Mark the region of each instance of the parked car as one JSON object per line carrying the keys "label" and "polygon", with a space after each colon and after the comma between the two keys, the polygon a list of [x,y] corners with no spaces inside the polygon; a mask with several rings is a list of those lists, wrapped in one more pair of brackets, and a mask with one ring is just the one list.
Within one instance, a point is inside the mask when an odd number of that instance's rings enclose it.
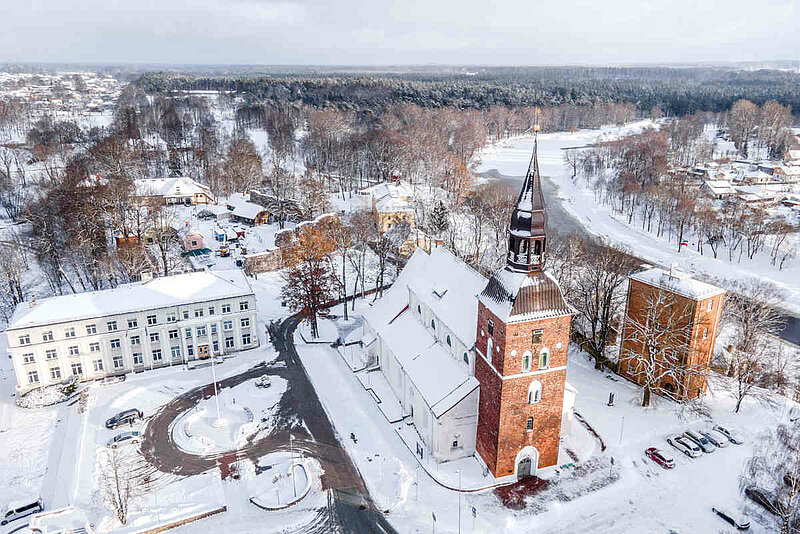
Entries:
{"label": "parked car", "polygon": [[116,448],[121,445],[136,444],[141,444],[141,436],[140,432],[136,431],[129,431],[127,432],[123,432],[114,437],[108,442],[108,446],[112,448]]}
{"label": "parked car", "polygon": [[744,492],[747,497],[764,508],[771,513],[776,515],[780,515],[783,513],[784,509],[783,505],[779,501],[779,500],[768,495],[762,491],[754,487],[747,487]]}
{"label": "parked car", "polygon": [[0,525],[4,525],[21,518],[43,511],[43,504],[40,496],[33,496],[16,500],[9,503],[6,510],[6,513],[0,521]]}
{"label": "parked car", "polygon": [[118,413],[114,416],[106,421],[106,428],[111,429],[115,429],[121,426],[128,425],[132,425],[135,421],[140,420],[143,416],[142,412],[137,409],[130,409]]}
{"label": "parked car", "polygon": [[729,442],[727,437],[721,433],[715,430],[708,429],[699,432],[704,436],[714,445],[719,448],[727,447]]}
{"label": "parked car", "polygon": [[724,435],[731,443],[739,445],[744,443],[743,439],[736,433],[727,428],[720,425],[715,425],[712,429]]}
{"label": "parked car", "polygon": [[698,431],[691,430],[687,430],[684,435],[696,444],[706,453],[710,453],[715,452],[716,448],[712,442],[706,437]]}
{"label": "parked car", "polygon": [[696,458],[702,456],[702,449],[690,439],[683,435],[667,437],[667,442],[690,458]]}
{"label": "parked car", "polygon": [[670,469],[674,468],[675,464],[673,458],[667,455],[655,447],[652,447],[645,450],[645,455],[665,469]]}
{"label": "parked car", "polygon": [[739,530],[746,530],[750,528],[750,522],[747,517],[735,511],[731,510],[714,507],[712,507],[712,512],[717,515],[725,521]]}

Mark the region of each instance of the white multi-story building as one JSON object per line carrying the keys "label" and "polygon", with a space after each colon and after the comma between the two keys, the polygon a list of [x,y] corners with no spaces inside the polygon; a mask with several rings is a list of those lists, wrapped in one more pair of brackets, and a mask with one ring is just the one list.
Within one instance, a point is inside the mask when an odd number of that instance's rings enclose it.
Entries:
{"label": "white multi-story building", "polygon": [[114,289],[53,297],[36,302],[22,303],[17,307],[6,331],[10,356],[14,366],[20,391],[24,393],[38,387],[62,382],[74,375],[82,381],[156,368],[257,347],[255,296],[244,273],[238,270],[198,272],[154,279],[146,282],[122,285]]}

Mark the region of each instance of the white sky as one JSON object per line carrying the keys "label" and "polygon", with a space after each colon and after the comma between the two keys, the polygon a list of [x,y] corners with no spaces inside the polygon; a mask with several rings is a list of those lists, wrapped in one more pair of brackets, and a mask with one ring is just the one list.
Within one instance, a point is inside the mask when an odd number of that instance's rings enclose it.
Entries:
{"label": "white sky", "polygon": [[42,61],[281,64],[471,64],[514,65],[690,62],[800,59],[800,0],[397,0],[0,0],[0,61]]}

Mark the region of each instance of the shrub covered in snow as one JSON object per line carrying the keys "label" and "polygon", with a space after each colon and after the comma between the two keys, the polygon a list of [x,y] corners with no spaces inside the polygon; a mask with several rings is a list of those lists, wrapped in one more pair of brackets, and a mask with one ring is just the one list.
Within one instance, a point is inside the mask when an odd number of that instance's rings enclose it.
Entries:
{"label": "shrub covered in snow", "polygon": [[67,399],[74,393],[77,388],[77,381],[71,380],[65,384],[56,384],[35,389],[16,399],[16,404],[23,408],[39,408],[59,403]]}

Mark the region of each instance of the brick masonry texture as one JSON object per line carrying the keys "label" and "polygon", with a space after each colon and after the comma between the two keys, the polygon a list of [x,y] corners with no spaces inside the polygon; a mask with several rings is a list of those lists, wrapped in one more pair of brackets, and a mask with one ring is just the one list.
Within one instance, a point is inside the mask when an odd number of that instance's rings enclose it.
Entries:
{"label": "brick masonry texture", "polygon": [[[539,374],[508,378],[522,373],[523,354],[529,350],[532,354],[532,372],[538,372],[540,350],[546,347],[550,350],[550,370],[566,366],[567,360],[571,317],[567,316],[506,325],[479,302],[476,349],[480,352],[476,359],[475,377],[481,383],[477,440],[477,450],[496,478],[514,474],[516,456],[523,447],[531,445],[539,451],[539,468],[557,464],[560,438],[561,420],[566,373],[566,369],[547,371]],[[542,384],[541,402],[528,405],[528,389],[534,379]],[[493,361],[496,370],[506,379],[502,380],[480,354],[486,354],[488,338],[493,339]],[[542,341],[533,345],[532,333],[542,329]],[[487,324],[490,318],[494,323],[493,335],[489,336]],[[529,431],[526,427],[528,417],[533,417],[533,429]],[[561,342],[561,349],[555,348]]]}
{"label": "brick masonry texture", "polygon": [[[724,299],[724,294],[697,301],[672,293],[676,306],[691,308],[691,334],[684,347],[687,352],[687,367],[690,371],[676,384],[672,378],[663,378],[658,387],[664,388],[669,382],[675,390],[675,397],[682,399],[690,399],[705,394],[707,390],[707,380]],[[623,330],[623,339],[619,370],[620,374],[643,386],[645,378],[636,373],[636,360],[624,355],[631,351],[638,353],[641,351],[641,344],[631,338],[628,325],[629,320],[645,323],[648,310],[647,297],[656,290],[653,286],[634,280],[630,280],[627,298],[626,321]],[[708,311],[709,301],[712,301],[712,310]]]}

